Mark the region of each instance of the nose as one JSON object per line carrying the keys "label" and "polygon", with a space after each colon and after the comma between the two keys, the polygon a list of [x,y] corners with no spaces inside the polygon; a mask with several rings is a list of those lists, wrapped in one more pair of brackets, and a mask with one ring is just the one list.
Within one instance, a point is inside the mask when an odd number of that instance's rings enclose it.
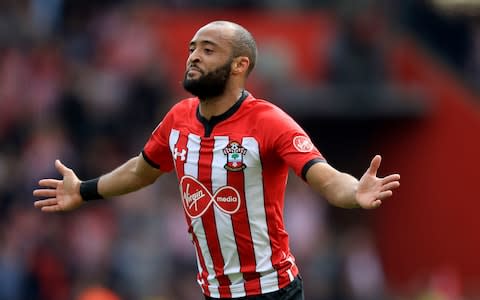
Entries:
{"label": "nose", "polygon": [[200,58],[199,53],[196,48],[195,50],[193,50],[190,54],[188,58],[188,62],[191,63],[196,63],[200,61]]}

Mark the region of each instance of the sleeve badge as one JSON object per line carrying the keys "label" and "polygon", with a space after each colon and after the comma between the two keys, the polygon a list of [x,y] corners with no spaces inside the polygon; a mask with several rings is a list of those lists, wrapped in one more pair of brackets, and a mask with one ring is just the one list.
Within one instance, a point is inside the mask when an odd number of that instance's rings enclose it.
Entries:
{"label": "sleeve badge", "polygon": [[293,140],[293,144],[296,150],[300,152],[309,152],[314,148],[313,144],[308,137],[304,136],[295,136]]}

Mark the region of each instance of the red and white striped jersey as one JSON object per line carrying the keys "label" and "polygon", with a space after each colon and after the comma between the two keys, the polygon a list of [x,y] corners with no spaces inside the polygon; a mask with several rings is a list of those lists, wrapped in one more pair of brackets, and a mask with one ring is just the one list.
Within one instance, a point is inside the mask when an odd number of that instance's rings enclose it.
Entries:
{"label": "red and white striped jersey", "polygon": [[283,219],[284,196],[289,166],[302,177],[313,163],[324,159],[299,125],[283,111],[269,102],[255,98],[245,91],[243,97],[225,113],[207,120],[200,115],[198,98],[185,99],[174,106],[155,130],[144,147],[143,154],[147,162],[165,172],[175,169],[179,182],[181,197],[190,234],[196,251],[198,267],[198,281],[204,294],[214,298],[233,298],[273,292],[288,285],[298,273],[294,258],[290,251]]}

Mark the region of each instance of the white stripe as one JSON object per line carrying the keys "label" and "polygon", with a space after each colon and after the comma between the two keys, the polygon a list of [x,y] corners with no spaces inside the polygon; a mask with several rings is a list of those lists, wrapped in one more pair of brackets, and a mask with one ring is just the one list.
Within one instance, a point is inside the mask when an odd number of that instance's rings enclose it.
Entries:
{"label": "white stripe", "polygon": [[[174,129],[172,129],[170,133],[169,140],[169,146],[172,153],[174,152],[174,147],[177,142],[178,141],[180,132],[178,130]],[[175,158],[174,161],[175,163]]]}
{"label": "white stripe", "polygon": [[294,279],[293,273],[292,273],[291,269],[287,269],[287,273],[289,277],[290,282],[292,282]]}
{"label": "white stripe", "polygon": [[272,250],[270,245],[264,200],[263,184],[258,184],[263,182],[262,173],[262,167],[260,159],[260,152],[258,142],[252,137],[244,137],[242,143],[243,147],[248,150],[244,158],[244,162],[247,166],[244,171],[245,183],[245,189],[246,205],[249,217],[254,250],[256,262],[256,271],[261,274],[268,273],[260,278],[261,287],[263,293],[278,289],[278,281],[277,274],[271,262]]}
{"label": "white stripe", "polygon": [[200,145],[200,137],[192,134],[188,134],[187,149],[187,158],[185,162],[184,169],[184,173],[185,175],[189,175],[195,178],[198,178],[198,165]]}
{"label": "white stripe", "polygon": [[[188,155],[188,159],[184,167],[184,171],[185,175],[188,175],[196,177],[198,173],[198,167],[196,162],[198,162],[198,151],[200,146],[199,143],[199,138],[195,138],[195,136],[193,136],[191,141],[189,137],[187,144],[187,149],[189,149],[190,154]],[[175,146],[179,139],[180,135],[180,130],[172,129],[170,133],[169,140],[169,148],[173,154]],[[194,246],[197,261],[197,265],[199,274],[202,274],[203,271],[196,248]],[[205,292],[202,286],[202,282],[199,280],[197,280],[203,293]],[[190,235],[190,239],[193,241],[191,234]],[[173,158],[175,164],[175,158]],[[187,162],[191,162],[188,165]]]}
{"label": "white stripe", "polygon": [[[224,273],[227,274],[232,284],[243,283],[243,277],[240,271],[240,264],[231,217],[231,215],[221,211],[217,206],[213,205],[218,237],[225,266],[224,267]],[[212,192],[213,194],[220,188],[227,185],[227,171],[224,167],[227,161],[226,155],[223,153],[223,149],[229,144],[229,137],[225,136],[216,136],[213,153],[212,170]],[[233,296],[238,297],[246,296],[244,289]]]}
{"label": "white stripe", "polygon": [[265,273],[261,273],[260,276],[260,284],[262,289],[262,293],[267,293],[276,291],[279,289],[278,282],[278,275],[277,271],[270,271],[272,272]]}
{"label": "white stripe", "polygon": [[197,266],[199,275],[199,277],[197,277],[197,282],[202,290],[202,293],[205,294],[205,290],[204,290],[203,286],[205,283],[201,275],[203,271],[203,270],[201,266],[200,261],[196,247],[194,247],[195,251],[196,258],[197,262]]}
{"label": "white stripe", "polygon": [[[210,296],[219,298],[220,296],[218,289],[214,289],[210,286],[219,286],[218,280],[215,277],[215,273],[213,263],[206,240],[206,236],[201,218],[191,219],[193,231],[197,237],[200,249],[201,249],[208,275],[207,279],[208,281]],[[198,178],[198,165],[200,146],[200,142],[201,140],[199,136],[192,134],[188,134],[187,151],[187,159],[184,166],[184,174],[189,175],[195,178]],[[201,267],[200,261],[197,254],[197,264]]]}
{"label": "white stripe", "polygon": [[[213,298],[220,298],[220,294],[218,286],[220,286],[217,284],[215,285],[209,285],[208,288],[210,292],[210,296]],[[211,282],[210,279],[209,282]],[[210,275],[209,276],[210,278]]]}

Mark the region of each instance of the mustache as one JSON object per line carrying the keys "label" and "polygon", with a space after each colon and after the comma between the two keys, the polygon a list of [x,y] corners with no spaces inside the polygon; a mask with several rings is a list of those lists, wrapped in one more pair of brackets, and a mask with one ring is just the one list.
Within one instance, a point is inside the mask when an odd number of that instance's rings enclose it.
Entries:
{"label": "mustache", "polygon": [[186,72],[188,72],[192,70],[200,72],[202,74],[204,74],[204,71],[200,68],[198,66],[191,64],[193,65],[189,65],[186,70]]}

